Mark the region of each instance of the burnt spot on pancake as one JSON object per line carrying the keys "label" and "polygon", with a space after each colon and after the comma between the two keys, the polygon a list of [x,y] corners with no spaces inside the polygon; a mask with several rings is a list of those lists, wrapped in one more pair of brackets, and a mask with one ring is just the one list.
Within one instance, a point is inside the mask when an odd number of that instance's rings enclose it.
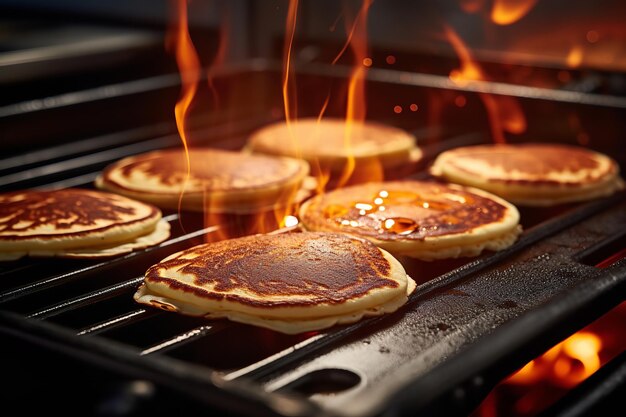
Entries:
{"label": "burnt spot on pancake", "polygon": [[[121,223],[128,224],[156,215],[158,210],[153,207],[149,215],[135,220],[136,208],[131,205],[124,204],[124,198],[109,194],[75,189],[49,191],[25,191],[9,193],[0,195],[0,238],[21,239],[30,239],[42,236],[61,235],[66,231],[70,234],[78,236],[82,233],[73,231],[77,229],[102,230]],[[35,230],[39,228],[47,228],[46,232],[39,235],[29,234],[24,236],[23,232],[27,230]],[[128,221],[128,217],[133,217],[133,221]]]}
{"label": "burnt spot on pancake", "polygon": [[410,182],[389,182],[384,185],[376,184],[334,191],[313,201],[302,217],[305,224],[319,224],[324,221],[332,229],[384,240],[415,240],[467,232],[483,225],[500,221],[506,216],[508,208],[493,200],[476,194],[442,185]]}
{"label": "burnt spot on pancake", "polygon": [[[174,258],[152,266],[146,273],[146,282],[162,282],[177,290],[192,292],[201,297],[217,300],[225,299],[258,307],[308,306],[322,303],[339,304],[360,297],[377,288],[396,288],[399,284],[394,280],[387,278],[391,271],[391,266],[378,248],[369,242],[339,234],[313,233],[288,233],[279,235],[259,235],[207,244],[183,252]],[[163,269],[194,276],[194,284],[202,288],[193,288],[170,278],[162,277],[160,273]],[[238,295],[238,290],[255,296],[249,297]],[[194,259],[184,259],[193,252]],[[275,302],[267,297],[278,297]]]}
{"label": "burnt spot on pancake", "polygon": [[[471,175],[479,175],[489,179],[489,181],[523,184],[527,183],[551,185],[573,185],[578,186],[583,183],[596,181],[608,174],[614,174],[618,171],[616,164],[612,163],[603,166],[598,159],[598,155],[586,149],[561,145],[539,144],[518,144],[516,145],[500,145],[492,147],[477,146],[458,150],[454,158],[450,158],[447,162],[458,170]],[[558,173],[567,173],[574,172],[579,176],[575,182],[570,182],[564,179],[549,179],[550,175]],[[486,170],[479,173],[465,162],[476,161],[497,168],[497,171]],[[496,176],[493,172],[502,172],[513,175]]]}
{"label": "burnt spot on pancake", "polygon": [[168,186],[179,186],[188,181],[187,185],[195,188],[219,191],[260,187],[266,187],[270,184],[283,182],[300,173],[303,168],[300,164],[293,161],[271,157],[242,154],[243,153],[217,150],[191,150],[189,154],[190,158],[190,176],[187,180],[187,161],[183,149],[170,150],[153,152],[139,157],[131,158],[109,167],[105,171],[105,178],[109,177],[112,170],[119,170],[122,176],[128,179],[136,172],[141,172],[149,177],[157,179],[159,183]]}

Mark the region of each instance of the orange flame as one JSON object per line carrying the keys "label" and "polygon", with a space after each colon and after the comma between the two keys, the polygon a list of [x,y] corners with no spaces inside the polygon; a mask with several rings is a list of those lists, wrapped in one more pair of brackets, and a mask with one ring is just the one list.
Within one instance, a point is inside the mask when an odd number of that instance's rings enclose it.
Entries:
{"label": "orange flame", "polygon": [[353,174],[355,167],[355,159],[351,150],[353,130],[355,124],[361,124],[365,121],[366,115],[365,80],[367,72],[367,67],[364,63],[367,57],[367,20],[368,12],[373,0],[363,0],[361,7],[356,17],[349,33],[347,43],[349,43],[354,55],[354,65],[349,79],[346,110],[346,119],[344,131],[344,145],[349,156],[341,176],[336,187],[341,187],[345,185]]}
{"label": "orange flame", "polygon": [[[626,302],[622,302],[603,316],[533,360],[511,376],[495,386],[483,403],[470,415],[474,417],[515,416],[519,417],[537,415],[563,396],[569,389],[591,376],[597,369],[622,353],[626,341],[626,337],[622,329],[626,314]],[[596,265],[601,268],[621,257],[626,251],[621,251]]]}
{"label": "orange flame", "polygon": [[[342,48],[332,61],[331,65],[335,65],[348,49],[352,50],[355,63],[349,78],[347,91],[345,124],[343,129],[344,145],[348,157],[339,178],[333,186],[342,187],[350,180],[355,169],[355,159],[351,151],[352,139],[355,124],[363,123],[366,116],[365,79],[367,68],[372,65],[371,58],[367,57],[367,15],[373,0],[363,0],[355,19],[346,19],[347,33],[347,38]],[[286,123],[296,156],[300,153],[300,147],[293,124],[297,122],[296,109],[296,101],[293,77],[292,51],[297,21],[298,5],[298,0],[290,0],[286,21],[286,32],[283,57],[283,78],[282,89],[284,109]],[[324,167],[317,160],[312,167],[317,177],[317,193],[323,193],[331,178],[330,168]],[[317,117],[318,126],[322,121],[324,114],[330,102],[330,92],[329,92]],[[333,31],[336,23],[330,27]],[[342,13],[337,21],[344,15]]]}
{"label": "orange flame", "polygon": [[[514,98],[507,96],[500,96],[485,94],[479,94],[482,100],[488,113],[493,140],[497,143],[506,143],[504,132],[519,134],[524,132],[527,126],[525,117],[518,102]],[[451,71],[450,78],[457,85],[464,86],[473,81],[488,81],[489,79],[473,58],[469,50],[454,30],[446,25],[444,27],[445,35],[458,55],[461,65],[459,69]]]}
{"label": "orange flame", "polygon": [[[175,106],[175,115],[178,131],[184,148],[187,168],[186,177],[182,187],[179,203],[179,212],[181,211],[183,196],[191,175],[191,163],[187,121],[190,109],[197,94],[202,74],[201,63],[189,33],[188,24],[187,0],[176,0],[177,22],[170,34],[174,44],[176,60],[181,75],[181,95]],[[223,213],[218,210],[220,201],[212,201],[210,193],[204,193],[204,219],[205,226],[217,225],[221,226],[215,232],[205,236],[207,242],[226,239],[235,236],[267,232],[285,224],[293,224],[293,219],[285,216],[292,207],[282,208],[276,210],[264,208],[257,213],[241,214]],[[225,59],[227,47],[227,34],[228,15],[220,25],[220,35],[218,49],[211,65],[206,71],[207,85],[212,92],[215,106],[219,106],[219,98],[213,83],[216,69]],[[296,190],[291,187],[277,200],[292,202],[295,198]]]}
{"label": "orange flame", "polygon": [[286,123],[291,136],[297,150],[298,149],[297,142],[294,137],[291,122],[296,119],[296,109],[294,106],[292,115],[292,105],[290,101],[290,96],[294,94],[294,103],[295,101],[295,90],[292,86],[293,82],[290,77],[293,71],[292,64],[292,51],[295,34],[298,10],[298,0],[290,0],[289,5],[286,22],[286,32],[283,56],[283,75],[282,89],[285,117]]}
{"label": "orange flame", "polygon": [[[346,40],[341,49],[330,64],[335,65],[350,47],[353,51],[355,63],[349,79],[346,109],[346,122],[344,128],[344,145],[349,155],[336,187],[342,187],[349,181],[355,169],[355,160],[351,151],[352,131],[355,123],[363,123],[366,116],[366,104],[364,82],[367,69],[372,63],[371,58],[367,57],[367,14],[373,0],[363,0],[362,4],[350,27],[346,28],[347,34]],[[329,170],[324,171],[318,161],[315,171],[317,175],[317,193],[323,193],[332,175]],[[329,92],[317,117],[317,123],[320,124],[330,101],[330,92]],[[349,13],[345,12],[338,17],[336,21]],[[346,19],[346,26],[348,26],[349,19]],[[332,31],[337,22],[331,27]]]}
{"label": "orange flame", "polygon": [[200,77],[200,62],[188,30],[187,4],[186,0],[177,0],[177,14],[178,20],[174,31],[175,53],[176,60],[181,77],[181,95],[175,106],[175,117],[178,131],[184,147],[187,169],[186,179],[181,190],[178,207],[180,213],[184,192],[191,174],[191,164],[189,154],[189,145],[187,135],[186,117],[192,102],[196,94]]}
{"label": "orange flame", "polygon": [[602,348],[602,341],[595,333],[580,331],[555,346],[538,358],[530,362],[509,378],[508,382],[516,384],[532,384],[543,379],[549,379],[558,385],[566,387],[571,387],[583,381],[600,368],[601,362],[599,354]]}
{"label": "orange flame", "polygon": [[537,0],[494,0],[493,6],[491,12],[491,18],[494,23],[501,25],[509,25],[518,21],[530,12],[537,2]]}
{"label": "orange flame", "polygon": [[219,96],[214,83],[215,72],[225,60],[228,43],[228,29],[230,22],[230,14],[223,12],[224,16],[221,20],[219,31],[219,42],[217,51],[212,63],[206,71],[207,80],[208,86],[212,94],[215,108],[219,108]]}

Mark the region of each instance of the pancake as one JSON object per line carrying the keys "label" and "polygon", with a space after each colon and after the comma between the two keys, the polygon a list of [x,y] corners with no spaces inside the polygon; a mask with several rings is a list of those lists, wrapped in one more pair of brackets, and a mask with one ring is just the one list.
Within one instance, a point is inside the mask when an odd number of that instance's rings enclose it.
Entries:
{"label": "pancake", "polygon": [[90,258],[113,256],[160,243],[169,237],[169,224],[161,218],[161,213],[159,208],[114,194],[83,189],[63,189],[65,190],[43,191],[29,190],[0,194],[0,260],[11,260],[26,256]]}
{"label": "pancake", "polygon": [[624,187],[623,180],[619,177],[619,165],[608,156],[585,148],[565,145],[529,143],[530,144],[506,144],[474,146],[458,148],[444,152],[437,157],[431,169],[432,174],[443,178],[451,182],[480,188],[498,195],[515,204],[530,206],[547,206],[589,200],[610,195]]}
{"label": "pancake", "polygon": [[244,153],[205,148],[190,150],[191,173],[187,181],[187,162],[183,149],[161,150],[125,158],[107,167],[95,182],[98,187],[136,199],[154,204],[162,208],[177,209],[181,193],[184,189],[182,209],[204,212],[248,213],[272,209],[290,204],[299,198],[302,184],[309,171],[307,163],[298,159],[250,155]]}
{"label": "pancake", "polygon": [[500,198],[483,191],[460,186],[421,181],[397,181],[393,182],[371,183],[342,188],[310,199],[299,209],[302,226],[308,230],[347,233],[365,238],[395,255],[402,255],[429,261],[437,259],[454,258],[462,256],[476,256],[484,250],[500,250],[512,245],[521,231],[518,211],[514,206]]}
{"label": "pancake", "polygon": [[365,240],[341,234],[317,233],[283,233],[270,235],[256,235],[201,245],[173,254],[147,270],[144,282],[133,297],[137,302],[189,315],[211,318],[222,318],[263,327],[290,334],[322,329],[338,324],[355,322],[364,317],[393,312],[406,302],[416,285],[393,256]]}
{"label": "pancake", "polygon": [[350,158],[354,158],[355,165],[353,175],[357,180],[363,177],[364,181],[371,180],[373,175],[377,175],[380,180],[383,174],[388,176],[391,171],[406,167],[421,160],[422,152],[416,145],[416,138],[407,132],[391,126],[371,122],[351,124],[348,142],[346,135],[346,122],[341,119],[324,119],[320,121],[312,118],[304,118],[293,122],[290,127],[284,122],[275,123],[262,128],[251,135],[248,140],[246,149],[256,153],[294,157],[308,161],[315,175],[328,172],[336,174],[343,172]]}

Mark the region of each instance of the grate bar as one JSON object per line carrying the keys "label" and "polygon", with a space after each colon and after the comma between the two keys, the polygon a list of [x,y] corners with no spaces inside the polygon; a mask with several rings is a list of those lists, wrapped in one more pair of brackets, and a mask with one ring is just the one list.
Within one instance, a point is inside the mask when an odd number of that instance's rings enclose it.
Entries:
{"label": "grate bar", "polygon": [[92,172],[86,174],[45,184],[41,186],[33,187],[33,189],[44,190],[55,190],[76,187],[85,186],[89,186],[93,184],[96,178],[103,172],[100,170]]}
{"label": "grate bar", "polygon": [[148,355],[165,351],[182,345],[206,335],[214,333],[224,328],[224,325],[215,325],[211,326],[200,326],[187,332],[178,335],[155,345],[142,351],[139,355]]}
{"label": "grate bar", "polygon": [[132,141],[136,142],[144,138],[148,138],[165,135],[173,130],[171,123],[159,123],[161,124],[151,125],[112,134],[105,135],[61,145],[33,151],[25,154],[8,157],[0,160],[0,169],[5,170],[21,168],[38,164],[45,164],[58,159],[66,159],[72,155],[77,155],[81,153],[91,153],[111,147],[125,145]]}
{"label": "grate bar", "polygon": [[248,366],[224,375],[224,380],[233,380],[249,374],[268,365],[269,364],[279,359],[287,356],[298,350],[303,348],[325,337],[326,333],[313,336],[286,349]]}
{"label": "grate bar", "polygon": [[121,157],[140,153],[150,149],[156,149],[172,145],[178,136],[173,135],[163,137],[120,147],[74,158],[61,161],[7,175],[0,177],[0,186],[10,186],[15,187],[26,182],[34,180],[41,180],[43,177],[64,174],[79,169],[84,169],[88,167],[106,164],[117,160]]}
{"label": "grate bar", "polygon": [[58,275],[34,282],[33,283],[15,288],[0,294],[0,304],[34,293],[38,291],[52,287],[69,281],[85,273],[98,269],[98,268],[110,265],[110,263],[102,262],[97,264],[74,270],[70,272]]}
{"label": "grate bar", "polygon": [[[0,276],[13,274],[22,271],[30,269],[38,265],[35,263],[30,263],[28,264],[22,265],[11,268],[6,270],[0,271]],[[0,294],[0,298],[1,300],[1,296]]]}
{"label": "grate bar", "polygon": [[60,303],[26,316],[28,318],[33,318],[46,319],[55,316],[64,312],[69,311],[84,305],[88,304],[118,295],[139,284],[143,281],[144,277],[140,276],[109,287],[104,288]]}
{"label": "grate bar", "polygon": [[77,336],[93,335],[141,320],[162,313],[161,311],[155,310],[140,309],[116,317],[83,329],[77,333]]}

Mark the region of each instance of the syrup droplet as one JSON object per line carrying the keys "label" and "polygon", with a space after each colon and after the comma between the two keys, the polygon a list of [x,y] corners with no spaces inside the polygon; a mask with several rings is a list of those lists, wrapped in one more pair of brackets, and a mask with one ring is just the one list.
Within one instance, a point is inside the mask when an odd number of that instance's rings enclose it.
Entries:
{"label": "syrup droplet", "polygon": [[392,233],[404,235],[408,234],[416,230],[420,226],[413,220],[408,218],[398,217],[393,218],[389,218],[385,219],[382,223],[384,229]]}

